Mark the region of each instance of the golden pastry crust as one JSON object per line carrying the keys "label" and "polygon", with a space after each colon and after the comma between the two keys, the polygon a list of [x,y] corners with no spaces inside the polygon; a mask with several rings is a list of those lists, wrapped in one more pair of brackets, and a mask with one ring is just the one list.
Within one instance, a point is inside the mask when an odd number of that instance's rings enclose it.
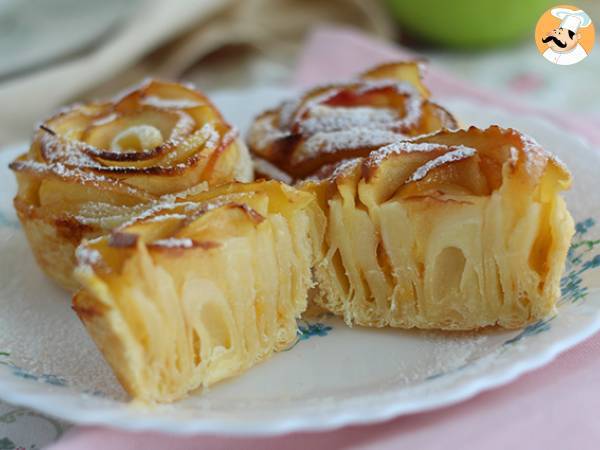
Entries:
{"label": "golden pastry crust", "polygon": [[75,105],[46,120],[36,132],[30,149],[11,164],[11,169],[16,173],[19,188],[15,201],[15,207],[40,266],[54,279],[71,290],[77,286],[72,274],[75,248],[83,237],[91,238],[106,232],[136,212],[132,207],[156,201],[162,196],[236,180],[249,181],[253,176],[248,151],[233,128],[225,122],[219,112],[204,95],[180,84],[155,81],[148,81],[112,101]]}
{"label": "golden pastry crust", "polygon": [[508,328],[521,327],[553,312],[560,293],[560,279],[574,226],[560,192],[570,186],[571,178],[565,166],[528,137],[514,130],[493,126],[485,130],[472,127],[467,130],[445,131],[392,144],[375,151],[365,158],[357,158],[322,170],[320,176],[299,184],[299,188],[315,194],[329,221],[321,259],[315,270],[319,291],[315,301],[321,306],[344,318],[348,324],[410,328],[468,330],[497,325]]}
{"label": "golden pastry crust", "polygon": [[137,400],[167,402],[184,397],[190,391],[238,374],[270,356],[275,351],[287,348],[296,340],[296,320],[306,308],[308,291],[312,284],[313,257],[322,237],[324,219],[312,196],[275,181],[225,185],[207,192],[176,199],[173,203],[157,205],[138,218],[112,231],[110,235],[82,244],[77,253],[79,266],[76,272],[84,288],[74,297],[73,306],[125,389]]}
{"label": "golden pastry crust", "polygon": [[350,158],[365,156],[372,150],[389,143],[445,128],[457,128],[457,122],[448,111],[429,100],[429,92],[422,83],[420,62],[400,62],[378,66],[350,82],[333,84],[312,89],[296,98],[282,103],[278,108],[265,112],[256,118],[248,134],[248,143],[254,158],[257,175],[289,182],[310,176],[322,166]]}

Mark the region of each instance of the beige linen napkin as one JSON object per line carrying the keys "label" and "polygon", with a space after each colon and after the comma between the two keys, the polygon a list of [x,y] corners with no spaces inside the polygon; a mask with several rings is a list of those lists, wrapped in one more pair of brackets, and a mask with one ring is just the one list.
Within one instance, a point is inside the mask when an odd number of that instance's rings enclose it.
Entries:
{"label": "beige linen napkin", "polygon": [[[186,80],[203,82],[201,88],[213,88],[254,82],[268,75],[286,74],[292,67],[295,54],[308,30],[327,21],[357,26],[383,36],[389,36],[391,27],[379,1],[366,0],[144,0],[130,19],[110,37],[88,53],[42,70],[0,84],[0,145],[28,138],[35,123],[59,107],[74,100],[109,95],[147,76],[155,76],[178,79],[184,75]],[[227,58],[214,58],[205,64],[195,64],[203,57],[225,47]]]}

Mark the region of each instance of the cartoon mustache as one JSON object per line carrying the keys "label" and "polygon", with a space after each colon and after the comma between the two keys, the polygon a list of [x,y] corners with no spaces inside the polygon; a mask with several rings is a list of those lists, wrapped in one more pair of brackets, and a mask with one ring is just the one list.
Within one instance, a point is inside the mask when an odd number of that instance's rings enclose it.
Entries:
{"label": "cartoon mustache", "polygon": [[546,38],[542,38],[542,42],[545,43],[550,42],[548,41],[553,41],[557,46],[561,48],[565,48],[567,45],[566,43],[561,41],[557,38],[554,36],[547,36]]}

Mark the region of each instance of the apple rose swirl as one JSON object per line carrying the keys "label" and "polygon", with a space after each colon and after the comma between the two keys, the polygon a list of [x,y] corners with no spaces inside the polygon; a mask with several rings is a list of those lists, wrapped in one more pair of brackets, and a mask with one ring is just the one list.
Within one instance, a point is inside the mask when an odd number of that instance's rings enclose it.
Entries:
{"label": "apple rose swirl", "polygon": [[371,151],[381,146],[413,136],[425,134],[444,128],[457,128],[457,122],[448,111],[429,100],[429,92],[421,81],[421,70],[419,62],[400,62],[378,66],[363,74],[357,80],[314,88],[296,98],[283,102],[278,108],[264,112],[256,118],[248,134],[248,143],[254,158],[257,175],[291,182],[308,177],[325,165],[356,157],[366,156]]}
{"label": "apple rose swirl", "polygon": [[105,233],[137,213],[140,209],[166,195],[178,195],[188,190],[199,190],[233,180],[248,181],[252,179],[252,167],[248,153],[236,130],[226,123],[217,109],[204,95],[184,85],[157,81],[148,81],[112,101],[75,105],[54,115],[38,127],[29,150],[9,166],[16,174],[19,188],[14,204],[38,263],[54,279],[65,287],[74,288],[77,284],[72,276],[75,248],[83,238],[91,238]]}
{"label": "apple rose swirl", "polygon": [[560,295],[560,281],[574,225],[560,192],[570,187],[571,175],[561,162],[531,139],[515,130],[493,126],[487,129],[448,130],[382,147],[366,157],[342,163],[321,178],[314,177],[299,184],[300,190],[314,193],[328,221],[321,262],[314,268],[319,291],[315,298],[317,304],[342,317],[350,324],[409,328],[471,330],[489,326],[518,328],[551,314]]}

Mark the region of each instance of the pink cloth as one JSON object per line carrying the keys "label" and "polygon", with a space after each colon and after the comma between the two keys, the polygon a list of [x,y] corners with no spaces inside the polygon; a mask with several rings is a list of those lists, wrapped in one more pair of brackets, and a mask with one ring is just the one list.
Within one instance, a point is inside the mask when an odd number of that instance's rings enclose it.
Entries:
{"label": "pink cloth", "polygon": [[[200,449],[209,450],[238,448],[264,450],[283,448],[290,450],[319,449],[398,449],[403,448],[431,450],[449,448],[499,450],[526,448],[552,450],[574,449],[583,450],[600,448],[600,427],[598,419],[600,408],[600,335],[596,335],[545,367],[524,376],[509,385],[481,394],[470,400],[454,406],[427,413],[410,415],[377,425],[354,427],[323,433],[300,433],[271,438],[229,438],[204,436],[180,438],[152,433],[137,434],[94,427],[77,427],[52,446],[51,450],[80,450],[105,448],[132,449]],[[326,28],[313,34],[300,61],[294,83],[303,86],[348,77],[374,64],[409,55],[406,51],[349,30]],[[535,112],[535,108],[479,90],[432,67],[425,80],[435,96],[456,95],[516,111]],[[591,142],[600,144],[600,122],[590,123],[575,120],[563,126],[586,135]],[[559,120],[551,112],[537,111],[549,120]]]}

